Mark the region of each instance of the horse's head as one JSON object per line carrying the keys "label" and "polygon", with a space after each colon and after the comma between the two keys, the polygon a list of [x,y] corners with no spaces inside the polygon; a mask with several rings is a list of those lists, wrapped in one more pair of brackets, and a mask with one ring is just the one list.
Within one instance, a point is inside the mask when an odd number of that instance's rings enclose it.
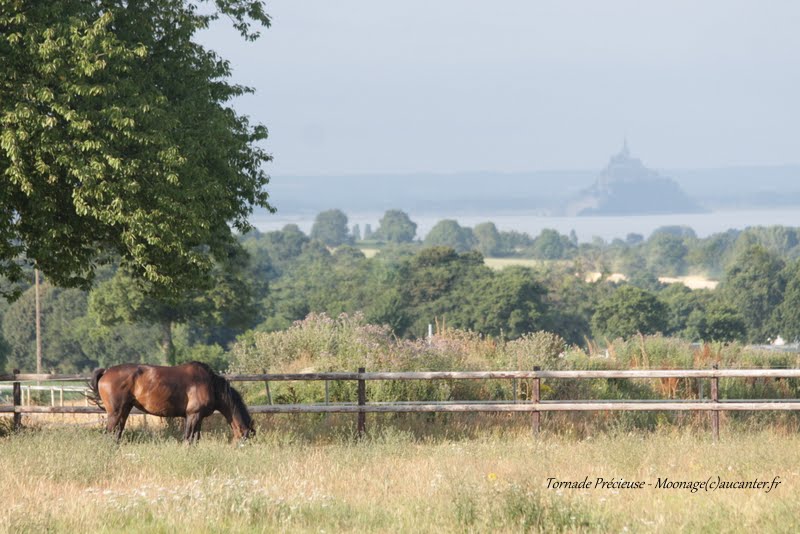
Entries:
{"label": "horse's head", "polygon": [[250,438],[255,436],[256,432],[254,424],[253,425],[252,420],[249,425],[242,424],[241,420],[235,419],[232,422],[233,437],[235,441],[243,442]]}
{"label": "horse's head", "polygon": [[218,381],[217,386],[217,394],[218,408],[228,421],[232,429],[234,441],[244,442],[247,439],[256,435],[254,423],[245,403],[237,390],[221,377],[215,377]]}

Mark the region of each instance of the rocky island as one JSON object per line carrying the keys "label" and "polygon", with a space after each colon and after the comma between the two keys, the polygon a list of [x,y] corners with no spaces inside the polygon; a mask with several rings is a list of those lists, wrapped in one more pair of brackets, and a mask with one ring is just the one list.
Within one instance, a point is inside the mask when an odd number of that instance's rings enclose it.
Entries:
{"label": "rocky island", "polygon": [[626,139],[621,151],[612,157],[593,185],[577,194],[568,201],[564,211],[566,216],[620,215],[636,215],[698,213],[706,211],[686,194],[675,181],[645,166],[640,159],[631,157]]}

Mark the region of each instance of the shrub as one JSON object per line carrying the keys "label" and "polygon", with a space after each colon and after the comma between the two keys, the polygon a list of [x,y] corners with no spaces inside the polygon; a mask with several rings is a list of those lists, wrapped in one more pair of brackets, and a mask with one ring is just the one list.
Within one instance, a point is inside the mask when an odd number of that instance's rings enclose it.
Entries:
{"label": "shrub", "polygon": [[[744,367],[799,367],[797,354],[775,353],[744,346],[738,343],[698,345],[659,334],[648,336],[639,334],[627,339],[614,339],[604,352],[594,346],[590,354],[576,346],[568,346],[560,336],[544,331],[527,334],[513,341],[505,342],[464,330],[443,328],[430,339],[409,340],[395,338],[387,327],[368,324],[362,314],[343,314],[335,318],[322,314],[312,314],[282,332],[251,332],[240,338],[228,354],[232,371],[237,373],[286,372],[355,372],[360,366],[372,371],[447,371],[530,370],[537,365],[546,370],[650,368],[654,369],[689,368],[708,369],[714,362],[725,368]],[[530,399],[532,380],[420,380],[416,381],[371,381],[367,387],[369,402],[411,401],[498,400]],[[705,397],[710,389],[706,379],[629,380],[625,379],[560,379],[541,381],[541,399],[625,399],[698,398],[702,383]],[[800,393],[800,380],[761,380],[720,379],[720,398],[796,398]],[[272,398],[282,403],[322,402],[325,398],[325,383],[317,382],[272,383]],[[650,428],[682,416],[674,414],[626,413],[615,417],[625,426]],[[328,383],[328,397],[331,402],[354,402],[357,396],[355,380]],[[264,387],[251,384],[246,392],[251,402],[263,399]],[[584,414],[568,414],[564,420],[580,421]]]}

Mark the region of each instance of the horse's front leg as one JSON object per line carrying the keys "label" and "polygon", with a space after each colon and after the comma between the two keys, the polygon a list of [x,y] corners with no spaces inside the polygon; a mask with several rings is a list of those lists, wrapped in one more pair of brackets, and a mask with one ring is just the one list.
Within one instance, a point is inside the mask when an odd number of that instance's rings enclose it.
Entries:
{"label": "horse's front leg", "polygon": [[198,415],[196,423],[194,427],[192,438],[193,442],[195,443],[199,442],[201,433],[202,417]]}
{"label": "horse's front leg", "polygon": [[185,421],[184,437],[184,441],[191,443],[199,440],[199,436],[201,417],[198,413],[194,413],[190,414],[187,414]]}
{"label": "horse's front leg", "polygon": [[191,426],[192,428],[191,419],[191,415],[186,414],[188,415],[185,417],[184,426],[183,440],[184,442],[188,442],[191,434]]}

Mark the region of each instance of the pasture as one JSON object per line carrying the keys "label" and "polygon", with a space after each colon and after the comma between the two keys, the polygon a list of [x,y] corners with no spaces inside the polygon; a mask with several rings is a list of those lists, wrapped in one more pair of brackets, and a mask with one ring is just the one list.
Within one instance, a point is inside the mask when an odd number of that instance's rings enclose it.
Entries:
{"label": "pasture", "polygon": [[[726,531],[795,531],[800,499],[800,437],[783,427],[726,432],[716,444],[707,433],[669,427],[648,432],[617,430],[579,436],[546,432],[534,439],[526,426],[508,426],[502,416],[490,418],[499,424],[481,425],[478,430],[421,434],[395,425],[376,425],[366,439],[356,440],[346,422],[321,434],[307,433],[309,418],[259,417],[259,434],[242,448],[229,444],[229,432],[211,431],[195,446],[180,444],[176,435],[159,428],[132,428],[118,445],[94,423],[87,426],[41,426],[0,438],[0,489],[0,532],[186,532],[357,532],[582,531],[619,532]],[[659,476],[681,481],[702,480],[717,476],[733,481],[781,479],[781,484],[769,493],[762,490],[732,489],[693,493],[685,489],[547,489],[548,478],[583,481],[583,477],[655,482]]]}

